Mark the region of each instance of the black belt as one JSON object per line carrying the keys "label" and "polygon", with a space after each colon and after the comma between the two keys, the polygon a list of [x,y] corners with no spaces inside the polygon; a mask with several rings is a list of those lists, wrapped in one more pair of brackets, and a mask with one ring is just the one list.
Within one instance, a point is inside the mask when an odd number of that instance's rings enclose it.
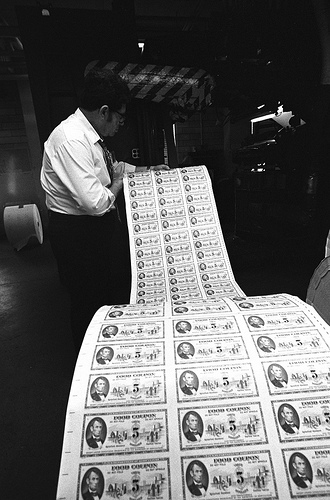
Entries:
{"label": "black belt", "polygon": [[49,209],[48,214],[49,218],[58,219],[77,217],[82,220],[85,219],[87,220],[99,218],[115,216],[117,217],[117,214],[115,209],[113,209],[107,212],[100,216],[85,215],[67,214],[62,213],[54,211]]}

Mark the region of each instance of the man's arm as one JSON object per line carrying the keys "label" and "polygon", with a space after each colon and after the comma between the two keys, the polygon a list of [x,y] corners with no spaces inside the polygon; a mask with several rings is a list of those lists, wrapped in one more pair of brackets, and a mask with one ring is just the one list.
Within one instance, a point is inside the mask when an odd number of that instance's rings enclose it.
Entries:
{"label": "man's arm", "polygon": [[155,170],[155,171],[162,170],[168,170],[171,168],[167,165],[163,164],[158,164],[160,165],[148,166],[136,167],[136,171],[138,172],[142,171]]}
{"label": "man's arm", "polygon": [[107,186],[107,187],[112,194],[117,198],[118,195],[121,190],[122,190],[123,186],[123,171],[119,170],[120,171],[115,170],[114,173],[114,177],[112,181],[111,185]]}
{"label": "man's arm", "polygon": [[119,171],[123,173],[143,172],[144,171],[153,170],[157,171],[158,170],[169,170],[170,168],[168,165],[162,164],[150,166],[136,166],[122,161],[116,162],[118,161],[114,162],[114,171],[119,173]]}

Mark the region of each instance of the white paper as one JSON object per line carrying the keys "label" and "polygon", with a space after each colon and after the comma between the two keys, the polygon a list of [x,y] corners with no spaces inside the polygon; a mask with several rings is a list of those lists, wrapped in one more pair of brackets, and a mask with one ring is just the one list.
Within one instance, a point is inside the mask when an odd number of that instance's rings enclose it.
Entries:
{"label": "white paper", "polygon": [[174,301],[239,295],[243,293],[234,278],[220,225],[210,179],[205,165],[165,171],[153,171],[129,174],[124,180],[126,206],[130,243],[132,274],[131,303],[147,304],[157,301]]}
{"label": "white paper", "polygon": [[[180,210],[168,204],[172,211],[169,223],[175,229],[163,231],[161,215],[155,203],[155,182],[161,177],[164,188],[174,189],[168,199],[184,199],[185,187],[182,171],[127,178],[127,182],[135,182],[126,193],[128,205],[132,203],[131,189],[143,190],[137,211],[142,214],[138,220],[143,228],[138,235],[134,233],[134,211],[127,210],[133,220],[130,229],[133,274],[132,303],[102,307],[96,313],[87,330],[75,368],[67,409],[57,495],[58,500],[104,499],[141,500],[193,500],[199,497],[208,500],[238,500],[252,499],[274,500],[305,499],[324,500],[330,496],[330,328],[312,308],[296,297],[287,294],[247,297],[235,282],[214,207],[214,202],[204,167],[190,167],[191,190],[200,197],[205,195],[212,210],[198,229],[203,248],[215,252],[214,258],[205,258],[206,270],[200,271],[188,204],[184,201]],[[168,262],[165,237],[168,233],[176,264]],[[176,268],[177,291],[171,290],[171,267]],[[203,274],[208,274],[211,287],[204,287]],[[198,197],[195,205],[201,205],[206,201]],[[140,288],[151,293],[138,296]],[[214,290],[214,296],[208,297],[207,290]],[[144,255],[136,255],[140,246]],[[307,476],[305,480],[299,476],[299,471]],[[184,229],[177,229],[178,220]]]}

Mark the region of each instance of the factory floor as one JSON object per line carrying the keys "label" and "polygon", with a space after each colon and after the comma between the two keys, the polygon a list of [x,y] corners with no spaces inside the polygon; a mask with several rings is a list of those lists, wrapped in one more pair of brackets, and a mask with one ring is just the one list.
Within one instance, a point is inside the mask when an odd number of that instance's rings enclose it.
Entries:
{"label": "factory floor", "polygon": [[[8,498],[13,499],[55,500],[66,408],[76,357],[70,335],[69,316],[69,300],[59,282],[56,266],[47,237],[42,245],[29,245],[18,252],[12,248],[5,238],[0,241],[0,268],[1,374],[2,454],[3,464],[2,469]],[[308,238],[284,242],[280,240],[269,242],[238,237],[231,232],[224,233],[228,252],[236,280],[247,296],[285,292],[305,299],[309,281],[315,268],[324,257],[324,238]]]}

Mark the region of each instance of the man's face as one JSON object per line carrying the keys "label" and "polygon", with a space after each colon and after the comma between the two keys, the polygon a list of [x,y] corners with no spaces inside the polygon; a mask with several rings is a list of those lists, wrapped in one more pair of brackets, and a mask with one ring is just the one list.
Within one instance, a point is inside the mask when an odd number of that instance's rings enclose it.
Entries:
{"label": "man's face", "polygon": [[100,127],[100,132],[103,137],[114,136],[118,131],[120,126],[124,124],[124,119],[122,115],[124,115],[126,111],[126,106],[124,105],[117,111],[113,111],[107,110],[107,120],[103,121]]}
{"label": "man's face", "polygon": [[101,353],[102,358],[105,359],[109,359],[110,357],[110,349],[108,348],[104,348]]}
{"label": "man's face", "polygon": [[282,379],[283,377],[282,370],[281,368],[277,366],[273,366],[272,368],[272,372],[276,379]]}
{"label": "man's face", "polygon": [[305,475],[306,467],[306,465],[305,460],[297,456],[296,456],[294,460],[293,465],[297,472],[301,475]]}
{"label": "man's face", "polygon": [[92,471],[90,474],[89,478],[87,478],[87,483],[91,491],[97,491],[98,486],[99,482],[99,475]]}
{"label": "man's face", "polygon": [[284,407],[282,411],[282,415],[285,420],[290,423],[293,423],[293,411],[290,409],[286,407]]}
{"label": "man's face", "polygon": [[184,380],[187,386],[193,386],[194,378],[194,376],[190,373],[186,373],[184,377]]}
{"label": "man's face", "polygon": [[95,421],[93,425],[91,426],[91,430],[92,434],[96,437],[100,437],[102,430],[102,426],[101,422]]}
{"label": "man's face", "polygon": [[188,427],[192,430],[197,430],[198,425],[198,421],[197,417],[193,415],[189,415],[188,420],[187,418],[187,423]]}
{"label": "man's face", "polygon": [[260,339],[260,345],[266,347],[271,347],[271,343],[270,339],[266,338],[268,337],[263,337],[261,338]]}
{"label": "man's face", "polygon": [[106,328],[106,332],[109,334],[113,334],[112,335],[116,333],[116,327],[114,326],[109,326]]}
{"label": "man's face", "polygon": [[97,391],[102,392],[103,392],[105,388],[105,384],[106,385],[104,380],[103,379],[99,379],[95,384],[95,386],[97,390]]}
{"label": "man's face", "polygon": [[250,319],[250,323],[254,325],[258,325],[262,322],[260,322],[260,318],[255,316],[251,316]]}
{"label": "man's face", "polygon": [[194,464],[190,472],[191,475],[193,479],[196,483],[201,483],[203,474],[203,471],[201,467],[195,464]]}
{"label": "man's face", "polygon": [[189,354],[190,352],[190,348],[189,344],[182,344],[181,349],[184,354]]}

